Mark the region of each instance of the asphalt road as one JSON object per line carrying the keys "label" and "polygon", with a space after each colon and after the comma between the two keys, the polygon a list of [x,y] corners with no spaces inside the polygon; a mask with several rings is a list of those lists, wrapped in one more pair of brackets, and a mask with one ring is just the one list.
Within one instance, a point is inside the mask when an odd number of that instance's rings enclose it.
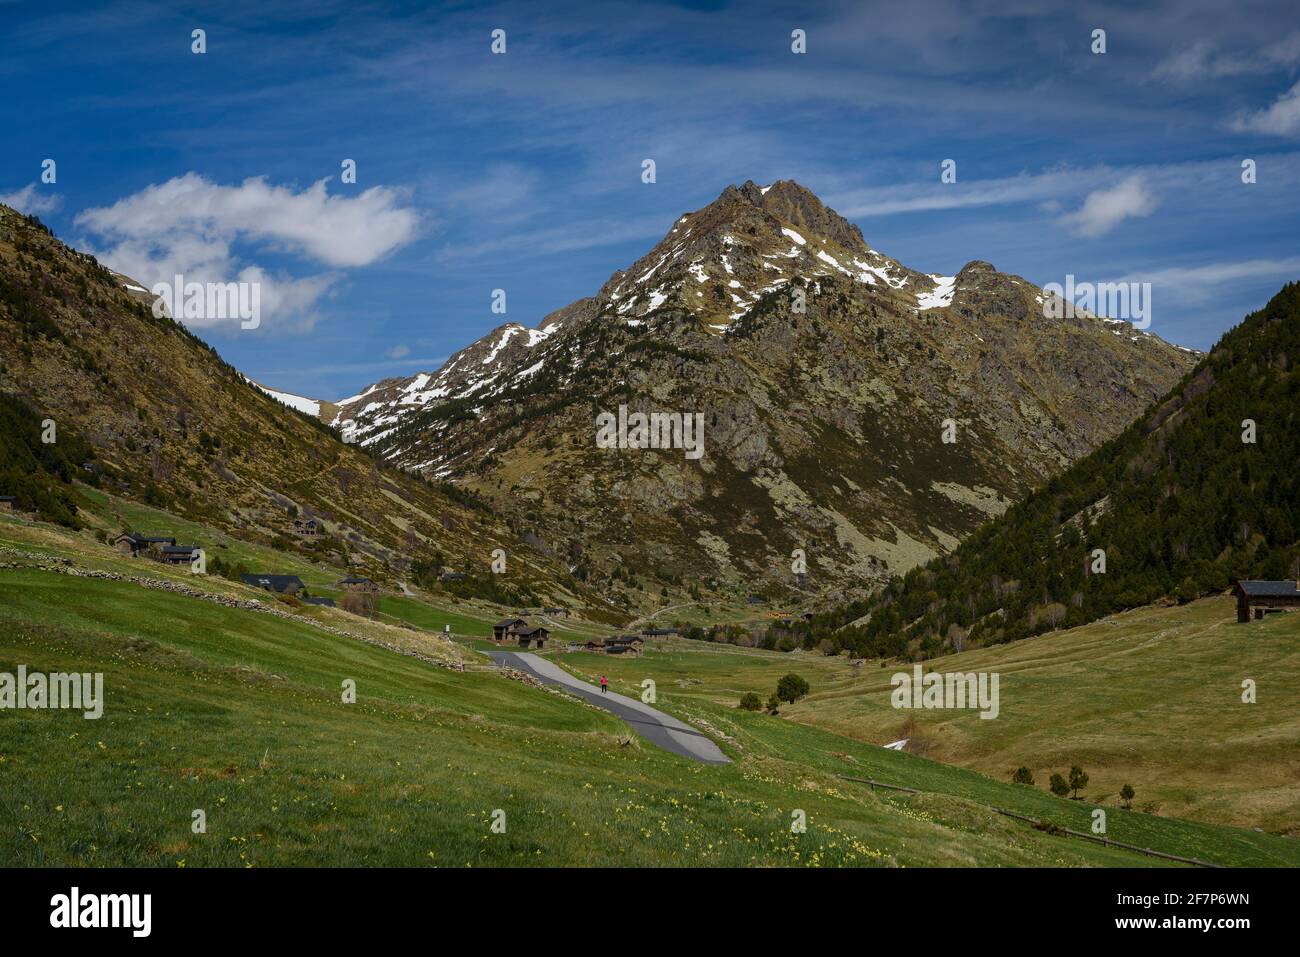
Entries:
{"label": "asphalt road", "polygon": [[602,693],[599,688],[578,679],[548,660],[527,652],[491,652],[490,657],[499,665],[505,665],[528,673],[547,684],[561,686],[597,706],[609,711],[624,721],[646,740],[674,754],[715,765],[730,763],[729,759],[709,737],[677,719],[637,700],[612,692]]}

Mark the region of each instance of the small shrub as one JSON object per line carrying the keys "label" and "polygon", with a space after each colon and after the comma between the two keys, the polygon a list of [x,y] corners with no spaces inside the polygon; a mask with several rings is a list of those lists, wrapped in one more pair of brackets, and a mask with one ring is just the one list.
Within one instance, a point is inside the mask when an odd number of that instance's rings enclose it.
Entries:
{"label": "small shrub", "polygon": [[796,674],[788,674],[778,681],[776,696],[779,700],[788,702],[792,704],[800,698],[807,695],[810,691],[810,687],[806,680]]}
{"label": "small shrub", "polygon": [[1063,797],[1069,793],[1069,786],[1063,777],[1058,773],[1053,773],[1050,780],[1049,786],[1050,792],[1059,797]]}

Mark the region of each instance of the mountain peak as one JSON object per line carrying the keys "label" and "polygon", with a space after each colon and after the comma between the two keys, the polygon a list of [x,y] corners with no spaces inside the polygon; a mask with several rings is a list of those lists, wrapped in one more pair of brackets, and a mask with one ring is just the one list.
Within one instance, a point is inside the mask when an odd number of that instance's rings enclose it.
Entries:
{"label": "mountain peak", "polygon": [[778,180],[765,187],[748,180],[739,187],[731,185],[724,189],[715,203],[694,215],[698,216],[719,206],[741,203],[751,206],[796,228],[818,237],[832,240],[840,245],[850,249],[867,246],[859,228],[825,205],[815,193],[793,180]]}
{"label": "mountain peak", "polygon": [[751,183],[745,183],[745,187],[752,187],[758,194],[758,203],[765,211],[798,227],[802,227],[815,235],[831,239],[847,248],[866,245],[860,229],[828,207],[810,190],[793,180],[779,180],[767,187],[758,187]]}

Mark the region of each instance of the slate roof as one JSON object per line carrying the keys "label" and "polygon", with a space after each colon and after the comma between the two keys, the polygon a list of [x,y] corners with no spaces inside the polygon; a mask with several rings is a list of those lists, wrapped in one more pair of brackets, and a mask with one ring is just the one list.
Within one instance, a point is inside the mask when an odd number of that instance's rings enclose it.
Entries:
{"label": "slate roof", "polygon": [[1295,597],[1299,595],[1296,581],[1240,580],[1237,584],[1248,597]]}
{"label": "slate roof", "polygon": [[301,590],[305,587],[299,576],[293,575],[259,574],[241,574],[241,578],[244,583],[260,588],[267,589],[280,593],[292,585]]}

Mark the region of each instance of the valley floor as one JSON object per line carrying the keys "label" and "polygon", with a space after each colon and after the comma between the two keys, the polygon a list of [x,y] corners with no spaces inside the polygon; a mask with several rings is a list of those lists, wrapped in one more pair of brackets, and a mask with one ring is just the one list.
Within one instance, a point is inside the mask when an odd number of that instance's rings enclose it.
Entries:
{"label": "valley floor", "polygon": [[[811,695],[781,709],[782,718],[881,745],[907,738],[909,752],[1006,780],[1022,765],[1029,768],[1041,790],[1053,772],[1065,775],[1075,763],[1090,773],[1085,799],[1105,806],[1117,803],[1124,783],[1135,788],[1134,807],[1148,812],[1300,835],[1300,614],[1277,615],[1239,626],[1231,598],[1210,598],[1182,606],[1142,608],[1079,628],[926,661],[923,671],[999,674],[1000,709],[996,720],[983,720],[977,710],[896,710],[891,703],[894,673],[912,674],[912,664],[869,660],[855,668],[842,658],[803,653],[787,654],[676,640],[660,654],[637,662],[600,663],[625,681],[643,673],[683,696],[733,704],[748,690],[766,700],[782,675],[793,671],[810,682]],[[564,661],[589,672],[590,656],[569,654]],[[1242,702],[1245,681],[1254,682],[1256,703]]]}
{"label": "valley floor", "polygon": [[[733,761],[716,767],[672,755],[633,735],[621,721],[563,692],[505,678],[473,645],[420,629],[366,621],[329,608],[279,615],[129,581],[67,573],[97,569],[162,578],[222,597],[255,598],[248,588],[117,557],[85,535],[0,519],[0,672],[103,672],[106,702],[102,719],[88,720],[75,711],[0,711],[0,866],[483,866],[1166,866],[1170,862],[1062,835],[1047,825],[1088,831],[1094,802],[1061,800],[1042,790],[877,746],[804,720],[839,662],[669,640],[631,662],[573,653],[554,657],[583,675],[604,669],[616,690],[638,698],[644,677],[656,677],[659,708],[712,737]],[[1107,799],[1109,838],[1189,858],[1231,865],[1297,866],[1300,842],[1273,834],[1121,810]],[[791,669],[806,674],[816,694],[790,713],[799,720],[740,711],[732,694],[743,686],[767,687]],[[916,788],[920,794],[873,789],[844,776]],[[406,597],[433,626],[443,612]],[[1042,828],[997,813],[997,807],[1048,823]],[[356,703],[344,702],[344,683],[355,682]],[[384,599],[391,614],[417,611]],[[207,822],[204,834],[191,826],[199,810]]]}

